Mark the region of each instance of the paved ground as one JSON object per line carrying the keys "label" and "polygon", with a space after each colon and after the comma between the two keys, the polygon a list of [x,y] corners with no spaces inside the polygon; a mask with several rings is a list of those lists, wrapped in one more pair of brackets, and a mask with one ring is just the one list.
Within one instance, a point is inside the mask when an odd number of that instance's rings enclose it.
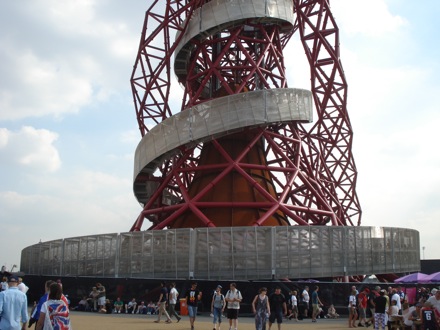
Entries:
{"label": "paved ground", "polygon": [[[99,330],[103,329],[116,330],[143,330],[147,329],[158,330],[166,329],[181,330],[190,330],[189,317],[184,315],[178,324],[173,318],[173,323],[169,324],[165,324],[163,319],[160,324],[154,323],[158,316],[144,315],[116,314],[109,315],[86,312],[78,312],[72,311],[71,316],[72,326],[74,330]],[[337,320],[323,319],[319,319],[317,323],[312,323],[310,319],[306,319],[301,321],[285,321],[282,325],[282,330],[292,329],[299,330],[325,329],[334,330],[348,328],[348,322],[346,318],[336,319]],[[213,330],[212,318],[208,316],[198,316],[195,323],[195,330]],[[251,317],[239,317],[238,330],[255,330],[254,319]],[[228,330],[228,320],[224,319],[222,325],[221,330]],[[276,324],[271,330],[277,330]]]}

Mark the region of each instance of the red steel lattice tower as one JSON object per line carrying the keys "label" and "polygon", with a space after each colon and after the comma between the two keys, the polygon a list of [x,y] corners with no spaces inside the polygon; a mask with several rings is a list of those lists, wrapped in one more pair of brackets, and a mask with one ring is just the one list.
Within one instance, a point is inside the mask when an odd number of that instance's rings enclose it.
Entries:
{"label": "red steel lattice tower", "polygon": [[[328,0],[155,0],[147,11],[138,52],[131,80],[137,118],[142,138],[135,155],[134,192],[143,209],[130,231],[140,231],[145,219],[151,221],[150,229],[240,226],[319,225],[360,225],[361,211],[355,188],[357,173],[352,154],[352,130],[347,111],[347,86],[339,55],[339,31],[330,9]],[[294,33],[298,33],[310,66],[311,92],[288,88],[283,50]],[[314,103],[314,121],[307,113]],[[173,76],[177,77],[178,84],[172,85]],[[183,100],[180,106],[175,99]]]}

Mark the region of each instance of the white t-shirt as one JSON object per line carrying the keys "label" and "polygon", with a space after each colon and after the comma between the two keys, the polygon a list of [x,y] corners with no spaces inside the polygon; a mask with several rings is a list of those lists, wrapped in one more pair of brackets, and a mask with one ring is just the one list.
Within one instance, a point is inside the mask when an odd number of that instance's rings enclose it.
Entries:
{"label": "white t-shirt", "polygon": [[351,308],[349,307],[354,307],[358,306],[356,304],[356,296],[354,295],[350,295],[349,299],[349,303],[348,307]]}
{"label": "white t-shirt", "polygon": [[302,293],[303,301],[307,302],[308,304],[310,299],[308,291],[306,290],[305,289]]}
{"label": "white t-shirt", "polygon": [[292,295],[291,298],[291,302],[292,306],[297,306],[297,297],[294,295]]}
{"label": "white t-shirt", "polygon": [[177,290],[173,287],[174,288],[171,288],[169,295],[169,303],[171,304],[175,304],[177,303],[177,299],[179,294]]}
{"label": "white t-shirt", "polygon": [[430,302],[437,311],[440,312],[440,300],[437,300],[435,296],[436,295],[429,297],[427,301]]}
{"label": "white t-shirt", "polygon": [[29,287],[28,287],[22,282],[19,284],[18,284],[17,288],[21,291],[26,294],[29,289]]}
{"label": "white t-shirt", "polygon": [[[226,300],[231,299],[238,299],[242,300],[242,296],[239,290],[235,289],[234,291],[230,290],[227,293],[225,297]],[[235,301],[233,302],[229,302],[228,300],[227,307],[230,309],[240,309],[240,302]]]}
{"label": "white t-shirt", "polygon": [[405,325],[407,326],[411,326],[413,325],[413,321],[409,320],[409,318],[414,310],[416,309],[413,305],[406,310],[402,311],[403,320]]}
{"label": "white t-shirt", "polygon": [[392,305],[389,309],[389,316],[398,316],[399,314],[399,310],[397,306],[398,305]]}
{"label": "white t-shirt", "polygon": [[4,291],[8,289],[9,288],[8,283],[6,280],[5,282],[1,282],[1,291]]}
{"label": "white t-shirt", "polygon": [[398,293],[394,293],[396,294],[393,294],[391,298],[391,302],[394,301],[396,301],[396,305],[399,311],[400,309],[401,311],[401,306],[400,295]]}

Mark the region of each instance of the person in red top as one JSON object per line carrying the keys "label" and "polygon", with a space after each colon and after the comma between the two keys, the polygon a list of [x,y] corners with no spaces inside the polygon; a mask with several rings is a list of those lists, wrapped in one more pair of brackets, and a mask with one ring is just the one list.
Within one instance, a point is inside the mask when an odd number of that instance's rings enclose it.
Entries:
{"label": "person in red top", "polygon": [[370,292],[369,288],[365,288],[362,292],[359,293],[358,298],[359,321],[358,325],[359,327],[363,327],[367,326],[366,311],[368,300],[368,296]]}

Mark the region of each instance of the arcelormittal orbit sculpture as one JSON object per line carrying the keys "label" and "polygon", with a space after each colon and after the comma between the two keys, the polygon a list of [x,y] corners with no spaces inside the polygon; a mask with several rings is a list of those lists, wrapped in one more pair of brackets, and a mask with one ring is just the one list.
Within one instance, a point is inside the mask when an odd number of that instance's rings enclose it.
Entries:
{"label": "arcelormittal orbit sculpture", "polygon": [[[361,211],[355,189],[357,173],[352,154],[352,130],[347,111],[347,86],[339,55],[339,31],[326,0],[155,0],[147,11],[139,49],[131,79],[137,118],[142,138],[135,155],[134,192],[143,209],[130,231],[140,231],[145,219],[151,221],[150,229],[210,227],[310,225],[360,225]],[[285,68],[286,58],[283,50],[294,33],[298,33],[310,66],[311,91],[289,88]],[[183,90],[172,84],[174,75]]]}
{"label": "arcelormittal orbit sculpture", "polygon": [[[347,86],[339,56],[339,32],[326,0],[149,0],[140,45],[131,79],[137,118],[142,138],[135,152],[134,173],[134,194],[143,207],[130,232],[67,238],[32,245],[22,251],[21,270],[29,274],[59,276],[131,278],[216,281],[244,281],[333,277],[346,282],[352,276],[393,274],[420,271],[420,236],[415,229],[360,226],[361,211],[355,189],[357,174],[352,154],[352,131],[347,112]],[[291,88],[287,82],[286,61],[294,61],[286,55],[286,46],[296,31],[301,41],[310,66],[311,90]],[[142,231],[145,220],[151,225]]]}

